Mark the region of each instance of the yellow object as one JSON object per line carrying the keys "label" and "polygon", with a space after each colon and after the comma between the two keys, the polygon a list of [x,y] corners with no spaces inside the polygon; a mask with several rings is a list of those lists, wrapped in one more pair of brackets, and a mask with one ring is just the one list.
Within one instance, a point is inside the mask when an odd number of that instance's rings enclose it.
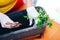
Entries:
{"label": "yellow object", "polygon": [[5,13],[12,9],[16,3],[18,1],[16,0],[0,0],[0,12]]}

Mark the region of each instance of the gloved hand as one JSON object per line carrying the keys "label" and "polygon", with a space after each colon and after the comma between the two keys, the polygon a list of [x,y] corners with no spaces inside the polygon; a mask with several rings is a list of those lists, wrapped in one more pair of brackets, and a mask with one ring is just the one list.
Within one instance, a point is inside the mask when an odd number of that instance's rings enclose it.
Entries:
{"label": "gloved hand", "polygon": [[[30,20],[30,26],[32,23],[33,18],[35,20],[35,24],[37,24],[38,20],[39,19],[36,19],[38,16],[39,15],[37,11],[35,10],[33,0],[24,0],[24,1],[27,5],[27,10],[26,8],[28,16]],[[35,1],[36,0],[34,0],[34,1]]]}
{"label": "gloved hand", "polygon": [[30,20],[30,26],[32,22],[32,18],[33,19],[35,20],[35,24],[37,24],[38,20],[37,18],[39,15],[39,14],[34,7],[33,5],[32,7],[28,7],[27,9],[27,13]]}
{"label": "gloved hand", "polygon": [[5,28],[14,28],[19,26],[20,25],[19,22],[15,22],[12,20],[6,15],[2,13],[0,13],[0,22],[2,27]]}

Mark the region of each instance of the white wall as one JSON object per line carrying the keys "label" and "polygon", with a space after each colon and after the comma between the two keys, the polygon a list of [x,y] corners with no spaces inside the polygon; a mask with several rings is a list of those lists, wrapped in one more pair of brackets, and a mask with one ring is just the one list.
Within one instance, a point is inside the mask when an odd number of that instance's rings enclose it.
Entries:
{"label": "white wall", "polygon": [[48,15],[49,13],[50,18],[57,22],[58,23],[60,23],[60,0],[37,0],[37,2],[36,6],[40,6],[44,8],[47,13]]}

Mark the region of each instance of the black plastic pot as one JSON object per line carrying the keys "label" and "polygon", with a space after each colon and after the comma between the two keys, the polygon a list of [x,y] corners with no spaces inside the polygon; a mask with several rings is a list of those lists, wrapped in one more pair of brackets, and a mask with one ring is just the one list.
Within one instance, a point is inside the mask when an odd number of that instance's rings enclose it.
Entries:
{"label": "black plastic pot", "polygon": [[15,40],[23,38],[34,35],[38,34],[42,34],[44,31],[45,27],[44,26],[42,30],[40,30],[40,28],[35,27],[37,26],[32,26],[34,27],[31,27],[19,30],[13,32],[12,30],[12,32],[1,35],[0,36],[0,40]]}
{"label": "black plastic pot", "polygon": [[[44,25],[42,29],[38,28],[34,23],[34,20],[32,20],[32,25],[29,25],[29,18],[28,20],[23,17],[24,15],[28,15],[27,14],[26,10],[22,10],[24,11],[18,11],[7,14],[5,15],[8,15],[12,20],[17,21],[23,24],[21,25],[23,26],[21,26],[17,28],[9,29],[0,27],[0,40],[15,40],[23,38],[34,35],[38,34],[42,34],[44,32],[46,25]],[[18,14],[17,15],[17,13],[18,13]]]}

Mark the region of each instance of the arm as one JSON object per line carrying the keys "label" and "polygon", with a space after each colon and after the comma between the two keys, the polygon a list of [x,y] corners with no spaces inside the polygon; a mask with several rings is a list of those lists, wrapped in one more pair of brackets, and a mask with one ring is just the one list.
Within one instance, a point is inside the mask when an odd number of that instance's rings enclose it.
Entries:
{"label": "arm", "polygon": [[26,0],[27,6],[28,7],[34,6],[34,5],[32,1],[33,0]]}
{"label": "arm", "polygon": [[2,27],[5,28],[12,28],[17,26],[15,25],[19,23],[17,22],[15,22],[12,20],[6,15],[2,13],[0,13],[0,22]]}
{"label": "arm", "polygon": [[[34,5],[32,1],[33,0],[26,0],[27,7],[27,11],[30,21],[30,26],[32,22],[32,19],[36,19],[36,16],[37,18],[39,14],[38,13],[35,9]],[[37,20],[35,20],[36,25],[37,24]]]}

